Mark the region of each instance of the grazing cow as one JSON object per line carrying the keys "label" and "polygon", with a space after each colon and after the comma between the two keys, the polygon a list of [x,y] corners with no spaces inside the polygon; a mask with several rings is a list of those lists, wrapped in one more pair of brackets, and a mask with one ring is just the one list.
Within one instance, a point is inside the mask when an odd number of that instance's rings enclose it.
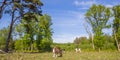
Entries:
{"label": "grazing cow", "polygon": [[62,57],[62,49],[61,51],[60,47],[54,47],[53,50],[53,57],[59,57],[57,56]]}
{"label": "grazing cow", "polygon": [[79,48],[77,48],[75,49],[76,53],[81,52],[81,49]]}

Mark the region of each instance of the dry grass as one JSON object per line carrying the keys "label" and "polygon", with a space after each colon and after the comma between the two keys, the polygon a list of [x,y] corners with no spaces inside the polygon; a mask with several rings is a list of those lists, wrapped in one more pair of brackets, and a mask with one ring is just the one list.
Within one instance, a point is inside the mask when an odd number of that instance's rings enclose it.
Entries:
{"label": "dry grass", "polygon": [[5,54],[0,54],[0,60],[120,60],[120,52],[115,51],[113,52],[109,52],[105,51],[107,52],[102,51],[100,52],[83,52],[79,53],[71,52],[67,52],[63,54],[63,57],[59,57],[55,58],[52,57],[52,53],[19,53]]}

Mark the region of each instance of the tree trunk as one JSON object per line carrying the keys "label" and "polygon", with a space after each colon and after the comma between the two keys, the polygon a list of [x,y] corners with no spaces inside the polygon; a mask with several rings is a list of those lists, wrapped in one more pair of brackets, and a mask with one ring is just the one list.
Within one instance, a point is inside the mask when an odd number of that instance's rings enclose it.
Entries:
{"label": "tree trunk", "polygon": [[10,40],[10,39],[12,32],[13,25],[13,21],[11,21],[10,27],[7,39],[6,41],[5,52],[8,52],[9,51],[8,48]]}
{"label": "tree trunk", "polygon": [[91,31],[89,30],[87,25],[86,24],[85,22],[84,26],[86,30],[87,34],[88,32],[89,37],[92,41],[92,46],[93,50],[95,50],[94,43],[93,38],[94,40],[94,37],[92,33],[93,32],[89,32]]}
{"label": "tree trunk", "polygon": [[8,35],[6,42],[5,51],[6,52],[8,53],[9,49],[8,50],[9,46],[8,48],[10,40],[12,32],[12,30],[14,22],[14,15],[15,9],[14,11],[13,9],[12,16],[10,27]]}
{"label": "tree trunk", "polygon": [[119,44],[115,33],[114,35],[117,46],[118,51],[120,51]]}
{"label": "tree trunk", "polygon": [[4,0],[2,3],[1,1],[2,5],[0,7],[0,20],[2,17],[3,12],[4,10],[4,6],[6,5],[6,1],[8,0]]}
{"label": "tree trunk", "polygon": [[92,34],[92,46],[93,50],[95,50],[94,43],[93,38],[94,40],[94,36]]}

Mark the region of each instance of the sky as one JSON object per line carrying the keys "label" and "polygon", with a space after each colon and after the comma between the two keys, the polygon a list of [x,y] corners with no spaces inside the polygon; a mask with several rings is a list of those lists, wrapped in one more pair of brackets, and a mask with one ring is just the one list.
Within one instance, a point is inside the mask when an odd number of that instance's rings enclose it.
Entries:
{"label": "sky", "polygon": [[[86,24],[85,21],[85,16],[84,16],[86,12],[93,4],[97,4],[98,5],[100,4],[105,5],[105,6],[110,8],[118,4],[119,4],[120,0],[40,0],[43,2],[44,6],[42,7],[43,13],[49,14],[51,17],[53,25],[52,26],[54,32],[52,38],[53,36],[53,41],[59,43],[68,43],[73,42],[76,37],[81,37],[85,36],[88,37],[88,33],[87,35],[86,31],[84,27],[84,24]],[[104,29],[104,32],[107,34],[111,34],[111,29]],[[90,29],[91,31],[91,28],[87,28]]]}
{"label": "sky", "polygon": [[[84,29],[84,25],[88,25],[85,22],[85,16],[84,16],[87,11],[93,4],[95,4],[99,5],[100,4],[105,5],[105,6],[110,8],[118,4],[119,4],[120,0],[40,0],[42,1],[44,5],[42,7],[43,14],[47,14],[51,16],[52,21],[53,25],[51,26],[53,30],[54,33],[53,34],[52,39],[53,37],[53,42],[60,43],[69,43],[73,42],[76,37],[81,37],[85,36],[88,37],[88,33],[87,35],[85,28]],[[0,28],[4,27],[8,25],[9,25],[10,21],[2,21],[1,19],[0,24]],[[107,34],[111,34],[111,29],[104,29],[104,32]],[[6,20],[8,16],[3,17],[2,19]],[[87,29],[91,30],[91,28],[89,28]],[[112,18],[111,19],[112,21]]]}

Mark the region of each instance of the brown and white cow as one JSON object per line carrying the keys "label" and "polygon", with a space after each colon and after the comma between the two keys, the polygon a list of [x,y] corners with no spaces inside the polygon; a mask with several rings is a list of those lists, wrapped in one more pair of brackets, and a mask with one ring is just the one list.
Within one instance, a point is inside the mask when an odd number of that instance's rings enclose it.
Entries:
{"label": "brown and white cow", "polygon": [[54,47],[53,50],[53,57],[62,57],[63,53],[62,55],[62,49],[61,51],[60,47]]}

